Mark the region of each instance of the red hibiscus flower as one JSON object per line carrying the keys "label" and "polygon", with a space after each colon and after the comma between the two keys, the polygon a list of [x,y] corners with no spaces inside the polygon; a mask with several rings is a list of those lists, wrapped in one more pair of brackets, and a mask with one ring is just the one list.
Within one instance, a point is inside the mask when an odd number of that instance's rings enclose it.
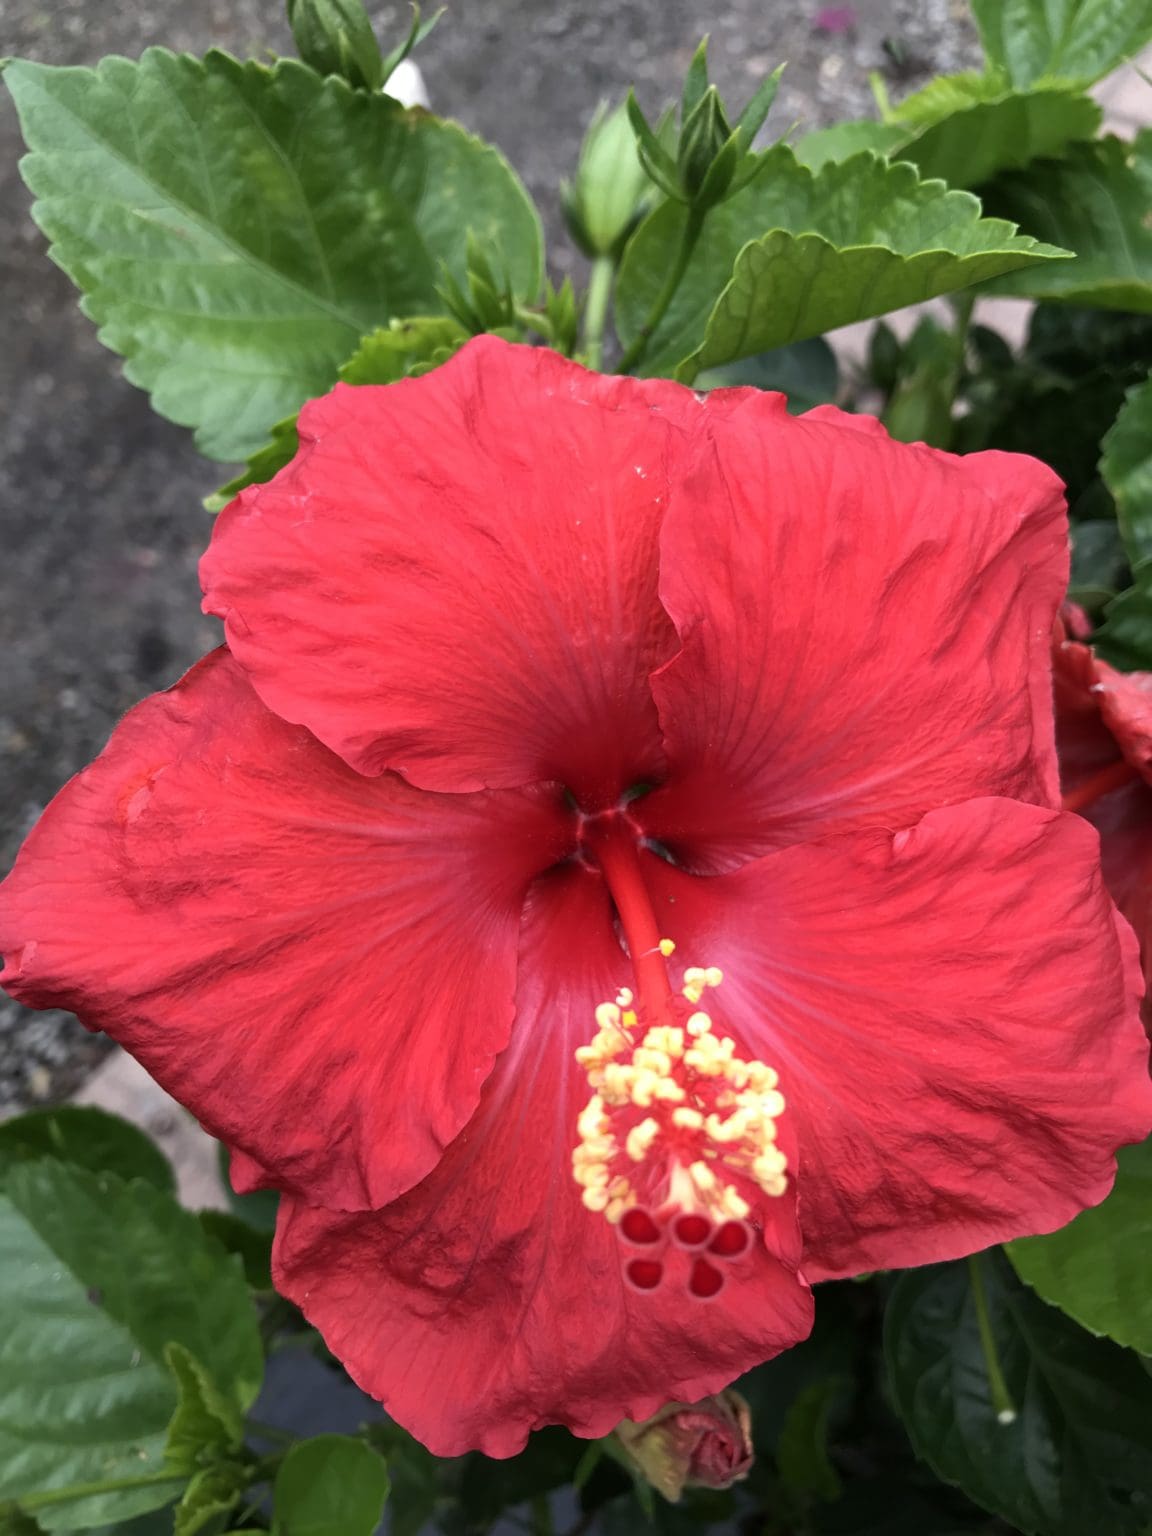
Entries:
{"label": "red hibiscus flower", "polygon": [[890,442],[878,426],[825,408],[794,420],[778,396],[597,377],[553,355],[481,338],[429,377],[382,388],[340,388],[302,412],[300,454],[271,484],[247,489],[222,516],[202,570],[209,611],[224,616],[228,646],[127,717],[102,757],[50,806],[7,883],[2,928],[8,989],[32,1005],[66,1006],[113,1034],[231,1147],[244,1178],[283,1189],[275,1274],[360,1382],[437,1452],[515,1453],[530,1428],[558,1420],[587,1436],[712,1392],[807,1332],[812,1279],[925,1262],[1060,1225],[1110,1188],[1114,1150],[1152,1123],[1134,942],[1103,891],[1093,830],[1057,808],[1048,635],[1066,579],[1066,537],[1057,482],[1037,463],[992,452],[962,459]]}
{"label": "red hibiscus flower", "polygon": [[[1064,807],[1082,814],[1100,833],[1103,869],[1109,892],[1138,935],[1145,974],[1152,963],[1152,673],[1119,673],[1084,644],[1066,639],[1062,626],[1056,626],[1054,656],[1057,743]],[[1146,1023],[1152,1027],[1152,1009],[1146,996],[1143,1008]]]}

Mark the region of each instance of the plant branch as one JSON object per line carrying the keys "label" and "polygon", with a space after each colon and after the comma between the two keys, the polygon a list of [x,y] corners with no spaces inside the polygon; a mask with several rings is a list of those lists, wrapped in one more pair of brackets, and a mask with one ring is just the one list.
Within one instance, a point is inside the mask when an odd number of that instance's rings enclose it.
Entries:
{"label": "plant branch", "polygon": [[703,227],[707,210],[690,206],[675,261],[642,326],[631,344],[626,350],[617,370],[621,374],[631,372],[646,354],[650,339],[666,313],[679,287]]}
{"label": "plant branch", "polygon": [[1017,1417],[1017,1411],[1004,1377],[990,1319],[981,1266],[981,1255],[975,1254],[968,1258],[969,1275],[992,1402],[998,1422],[1003,1425],[1011,1424]]}
{"label": "plant branch", "polygon": [[589,367],[597,371],[603,366],[603,344],[607,313],[615,274],[615,264],[612,258],[604,255],[593,258],[584,312],[584,349]]}

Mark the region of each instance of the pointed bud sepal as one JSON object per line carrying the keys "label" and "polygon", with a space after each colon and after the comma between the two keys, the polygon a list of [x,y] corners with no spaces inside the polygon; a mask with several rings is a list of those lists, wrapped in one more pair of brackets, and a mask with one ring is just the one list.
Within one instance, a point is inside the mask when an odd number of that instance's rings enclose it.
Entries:
{"label": "pointed bud sepal", "polygon": [[323,76],[336,75],[355,88],[374,92],[380,89],[386,77],[383,57],[362,0],[287,0],[287,16],[299,56],[304,63]]}
{"label": "pointed bud sepal", "polygon": [[678,1502],[686,1486],[724,1490],[748,1475],[754,1461],[749,1404],[738,1393],[730,1389],[694,1404],[670,1403],[649,1419],[640,1423],[624,1420],[614,1432],[629,1461],[644,1479],[670,1502]]}
{"label": "pointed bud sepal", "polygon": [[420,4],[413,3],[411,8],[413,13],[411,25],[407,37],[382,60],[382,81],[386,91],[388,82],[399,66],[407,60],[409,56],[429,35],[442,17],[446,8],[442,7],[431,15],[426,21],[422,21]]}
{"label": "pointed bud sepal", "polygon": [[729,158],[730,169],[723,184],[726,190],[740,153],[733,142],[733,131],[727,120],[717,88],[709,85],[688,116],[682,119],[677,154],[677,176],[682,192],[691,203],[697,203],[699,195],[715,165],[730,147],[734,152]]}
{"label": "pointed bud sepal", "polygon": [[466,287],[461,286],[446,265],[442,265],[438,293],[447,308],[471,334],[504,333],[517,338],[516,304],[507,272],[498,275],[487,252],[473,232],[468,231],[466,243]]}
{"label": "pointed bud sepal", "polygon": [[550,281],[545,284],[543,317],[549,329],[548,338],[552,347],[566,356],[572,357],[578,340],[579,308],[574,287],[570,277],[565,277],[559,288],[555,288]]}
{"label": "pointed bud sepal", "polygon": [[637,155],[648,177],[667,196],[681,201],[685,200],[677,178],[676,160],[664,140],[666,131],[670,126],[670,117],[662,118],[657,130],[653,130],[637,101],[634,92],[630,90],[625,102],[625,109],[636,140]]}

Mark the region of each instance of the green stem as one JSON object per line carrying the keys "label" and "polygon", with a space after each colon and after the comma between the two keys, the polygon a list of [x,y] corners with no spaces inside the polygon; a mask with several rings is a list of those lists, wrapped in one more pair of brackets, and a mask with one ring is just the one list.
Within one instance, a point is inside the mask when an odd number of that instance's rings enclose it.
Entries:
{"label": "green stem", "polygon": [[1017,1417],[1017,1411],[1003,1374],[992,1328],[984,1286],[980,1254],[968,1257],[969,1276],[992,1402],[999,1424],[1006,1425],[1013,1423]]}
{"label": "green stem", "polygon": [[584,348],[589,368],[599,371],[603,361],[603,344],[607,313],[615,274],[615,263],[611,257],[603,255],[593,258],[586,298],[584,316]]}
{"label": "green stem", "polygon": [[644,357],[651,337],[666,313],[683,277],[703,226],[707,210],[690,207],[675,261],[643,324],[632,343],[625,352],[617,370],[621,374],[631,372]]}
{"label": "green stem", "polygon": [[547,1494],[539,1494],[533,1498],[531,1503],[533,1536],[554,1536],[554,1525],[549,1501]]}
{"label": "green stem", "polygon": [[61,1489],[23,1495],[17,1501],[18,1507],[28,1513],[53,1505],[108,1493],[169,1484],[179,1487],[183,1481],[179,1475],[169,1470],[150,1474],[77,1484]]}

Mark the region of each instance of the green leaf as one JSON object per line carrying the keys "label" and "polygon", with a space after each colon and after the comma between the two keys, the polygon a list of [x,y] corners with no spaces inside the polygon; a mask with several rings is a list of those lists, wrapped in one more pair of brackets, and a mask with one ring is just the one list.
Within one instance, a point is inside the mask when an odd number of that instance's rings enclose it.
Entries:
{"label": "green leaf", "polygon": [[101,328],[102,341],[125,358],[125,375],[150,392],[159,413],[196,429],[198,443],[211,457],[241,459],[259,449],[274,425],[330,386],[362,335],[395,317],[442,310],[436,291],[442,263],[458,280],[465,277],[467,233],[500,251],[515,293],[529,303],[539,290],[542,258],[539,219],[520,182],[499,154],[453,124],[281,59],[273,68],[211,52],[203,61],[150,48],[138,63],[110,56],[94,70],[12,62],[5,72],[30,150],[21,169],[37,200],[33,215],[52,242],[52,256],[84,291],[84,310]]}
{"label": "green leaf", "polygon": [[797,161],[816,173],[829,164],[840,162],[867,150],[887,156],[909,141],[910,133],[907,125],[896,122],[861,120],[843,122],[810,132],[799,139],[794,147]]}
{"label": "green leaf", "polygon": [[1149,1284],[1149,1257],[1152,1253],[1152,1141],[1119,1150],[1117,1182],[1103,1204],[1082,1213],[1063,1229],[1050,1235],[1017,1240],[1005,1248],[1019,1276],[1046,1301],[1062,1310],[1094,1334],[1106,1336],[1144,1354],[1152,1355],[1152,1288]]}
{"label": "green leaf", "polygon": [[1073,145],[1063,159],[1035,164],[1025,173],[1010,173],[999,179],[988,194],[989,207],[1039,238],[1056,243],[1075,253],[1075,259],[1007,273],[988,285],[990,292],[1145,313],[1152,312],[1152,231],[1146,218],[1152,197],[1152,133],[1144,131],[1131,144],[1111,136],[1090,145]]}
{"label": "green leaf", "polygon": [[295,1445],[288,1452],[277,1475],[274,1488],[273,1536],[373,1536],[389,1493],[389,1478],[385,1460],[365,1442],[338,1435],[323,1435]]}
{"label": "green leaf", "polygon": [[339,370],[340,380],[353,385],[393,383],[405,377],[428,372],[450,358],[469,337],[454,319],[437,317],[417,317],[379,328],[363,338],[357,350]]}
{"label": "green leaf", "polygon": [[797,144],[797,156],[813,169],[868,148],[894,159],[914,162],[923,178],[938,178],[957,188],[978,188],[1000,173],[1027,165],[1037,158],[1059,155],[1069,144],[1094,138],[1103,116],[1099,105],[1073,85],[1054,84],[1029,91],[1014,91],[997,79],[973,75],[942,76],[902,103],[889,121],[846,123],[808,135]]}
{"label": "green leaf", "polygon": [[238,1465],[207,1467],[193,1476],[175,1511],[174,1520],[174,1536],[195,1536],[234,1508],[248,1484],[248,1476],[244,1468]]}
{"label": "green leaf", "polygon": [[1107,1341],[1093,1338],[1023,1287],[999,1252],[978,1257],[990,1336],[1016,1416],[1010,1423],[998,1417],[982,1342],[978,1304],[967,1263],[946,1264],[904,1272],[891,1293],[884,1329],[891,1392],[918,1455],[941,1477],[1031,1536],[1081,1536],[1094,1531],[1113,1536],[1138,1536],[1152,1519],[1152,1380],[1135,1356]]}
{"label": "green leaf", "polygon": [[228,1148],[222,1143],[217,1143],[217,1162],[231,1210],[236,1216],[259,1232],[272,1235],[275,1230],[280,1198],[279,1190],[263,1189],[247,1194],[237,1194],[233,1189],[230,1176],[230,1158]]}
{"label": "green leaf", "polygon": [[495,1521],[504,1510],[540,1496],[571,1481],[587,1448],[587,1442],[578,1440],[566,1430],[553,1426],[530,1434],[526,1447],[518,1456],[504,1460],[495,1460],[480,1454],[469,1457],[464,1466],[460,1489],[460,1501],[470,1517],[480,1521]]}
{"label": "green leaf", "polygon": [[297,427],[297,413],[282,420],[271,427],[271,440],[253,454],[248,457],[246,467],[241,473],[204,499],[203,505],[211,513],[221,512],[240,491],[250,484],[262,484],[270,480],[294,458],[299,446]]}
{"label": "green leaf", "polygon": [[438,1504],[444,1501],[453,1472],[459,1467],[459,1460],[436,1457],[398,1425],[391,1423],[373,1423],[364,1429],[369,1442],[386,1457],[391,1487],[389,1515],[389,1536],[419,1536],[432,1519]]}
{"label": "green leaf", "polygon": [[1094,611],[1114,597],[1127,578],[1128,564],[1117,523],[1109,518],[1079,521],[1072,525],[1072,555],[1068,597]]}
{"label": "green leaf", "polygon": [[194,1217],[151,1186],[46,1160],[13,1166],[4,1175],[0,1203],[0,1498],[18,1498],[123,1478],[139,1487],[29,1507],[48,1531],[74,1530],[126,1519],[177,1498],[187,1479],[168,1476],[164,1453],[168,1427],[177,1406],[177,1386],[163,1360],[168,1344],[182,1344],[241,1409],[249,1406],[260,1386],[262,1357],[257,1319],[237,1264],[207,1238]]}
{"label": "green leaf", "polygon": [[1115,424],[1103,440],[1100,470],[1116,502],[1118,520],[1126,549],[1132,563],[1152,555],[1152,377],[1129,391]]}
{"label": "green leaf", "polygon": [[766,390],[780,391],[788,396],[788,410],[795,414],[835,400],[840,385],[836,355],[826,341],[821,337],[813,338],[697,375],[695,386],[702,391],[718,387],[751,386]]}
{"label": "green leaf", "polygon": [[239,1448],[243,1439],[243,1418],[235,1401],[220,1390],[194,1355],[181,1344],[172,1342],[164,1350],[164,1358],[176,1381],[178,1397],[176,1410],[169,1425],[165,1454],[169,1466],[176,1472],[191,1473],[204,1465],[206,1458],[215,1458]]}
{"label": "green leaf", "polygon": [[[1045,261],[1062,253],[1017,235],[1008,223],[980,218],[980,203],[968,193],[950,191],[939,182],[921,182],[912,166],[864,154],[812,174],[783,143],[760,155],[758,172],[739,192],[710,214],[681,284],[650,345],[643,372],[673,372],[688,381],[704,368],[717,366],[974,283],[1022,264]],[[687,211],[669,202],[645,219],[626,249],[617,289],[617,328],[625,347],[636,338],[664,276],[668,252],[678,248]]]}
{"label": "green leaf", "polygon": [[1105,610],[1105,624],[1093,633],[1093,646],[1103,658],[1122,670],[1152,670],[1152,557],[1139,562],[1133,570],[1133,584],[1109,603]]}
{"label": "green leaf", "polygon": [[812,1494],[829,1503],[839,1498],[842,1492],[841,1481],[828,1455],[828,1424],[830,1412],[843,1391],[843,1383],[833,1378],[815,1382],[802,1391],[790,1407],[777,1444],[777,1463],[782,1480],[793,1490]]}
{"label": "green leaf", "polygon": [[890,152],[893,158],[913,160],[924,178],[940,178],[953,187],[979,188],[1002,172],[1028,165],[1039,158],[1060,155],[1072,142],[1093,140],[1103,118],[1100,106],[1073,86],[1054,85],[1026,92],[1005,91],[989,98],[967,92],[960,83],[969,77],[943,77],[900,105],[897,116],[909,125],[910,135],[904,146]]}
{"label": "green leaf", "polygon": [[1046,76],[1090,82],[1112,70],[1152,39],[1152,0],[972,0],[972,7],[988,61],[1005,69],[1014,84],[1025,87]]}
{"label": "green leaf", "polygon": [[142,1178],[164,1193],[175,1194],[175,1175],[166,1157],[145,1133],[126,1120],[95,1107],[68,1105],[50,1109],[31,1111],[0,1124],[0,1179],[13,1164],[50,1156],[95,1172],[110,1172],[124,1179]]}
{"label": "green leaf", "polygon": [[[454,319],[435,316],[393,321],[390,326],[380,327],[363,338],[353,355],[339,368],[339,379],[350,384],[382,384],[426,372],[448,359],[468,337]],[[246,469],[205,500],[204,505],[211,512],[219,512],[247,485],[267,482],[293,459],[299,446],[296,414],[272,427],[272,440],[249,458]]]}
{"label": "green leaf", "polygon": [[270,1232],[259,1230],[230,1211],[207,1209],[196,1212],[197,1218],[205,1232],[217,1241],[229,1253],[238,1256],[242,1264],[247,1283],[254,1290],[267,1291],[272,1289],[271,1266],[271,1252],[272,1236]]}

